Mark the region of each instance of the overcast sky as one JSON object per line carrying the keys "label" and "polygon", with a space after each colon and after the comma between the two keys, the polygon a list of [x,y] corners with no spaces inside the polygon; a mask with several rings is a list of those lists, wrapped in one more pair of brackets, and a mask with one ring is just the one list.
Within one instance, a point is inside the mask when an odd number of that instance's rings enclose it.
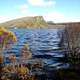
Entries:
{"label": "overcast sky", "polygon": [[44,19],[48,21],[59,22],[67,22],[71,21],[72,22],[76,21],[80,21],[80,0],[0,0],[0,23],[3,22],[17,18],[28,16],[39,16],[39,15],[44,17]]}

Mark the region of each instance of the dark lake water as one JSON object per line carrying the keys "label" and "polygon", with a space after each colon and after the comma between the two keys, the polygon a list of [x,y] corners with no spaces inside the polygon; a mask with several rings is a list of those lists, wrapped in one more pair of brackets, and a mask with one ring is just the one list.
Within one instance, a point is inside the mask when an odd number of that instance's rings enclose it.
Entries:
{"label": "dark lake water", "polygon": [[[52,66],[56,65],[63,64],[63,66],[67,65],[62,62],[59,62],[55,60],[61,57],[64,57],[64,52],[59,50],[60,47],[58,45],[60,41],[60,36],[57,34],[63,29],[11,29],[11,31],[15,33],[17,37],[18,41],[17,39],[17,43],[12,46],[12,48],[6,51],[8,53],[5,53],[6,58],[9,54],[13,53],[16,54],[17,58],[18,61],[20,57],[19,57],[21,53],[20,52],[21,49],[25,43],[29,43],[28,44],[32,53],[34,59],[38,58],[36,59],[41,59],[48,65]],[[9,61],[7,60],[4,62],[9,63]],[[57,68],[59,68],[58,66]]]}

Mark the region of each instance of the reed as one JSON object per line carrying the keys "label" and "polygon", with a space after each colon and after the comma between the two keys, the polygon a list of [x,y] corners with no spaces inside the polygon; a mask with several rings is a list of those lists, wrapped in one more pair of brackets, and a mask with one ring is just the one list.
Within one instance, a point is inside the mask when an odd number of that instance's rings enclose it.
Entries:
{"label": "reed", "polygon": [[64,45],[62,45],[66,51],[65,54],[67,58],[68,56],[68,61],[69,61],[71,66],[75,68],[77,67],[77,69],[80,65],[79,66],[80,62],[80,26],[78,25],[68,24],[70,25],[66,25],[66,28],[65,28],[63,33],[61,34],[63,35],[62,39],[62,43],[60,43]]}

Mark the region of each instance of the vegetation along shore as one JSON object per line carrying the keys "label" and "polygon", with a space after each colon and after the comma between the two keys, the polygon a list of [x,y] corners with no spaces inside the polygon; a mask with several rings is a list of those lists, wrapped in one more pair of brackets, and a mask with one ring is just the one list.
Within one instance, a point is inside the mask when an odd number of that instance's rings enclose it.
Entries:
{"label": "vegetation along shore", "polygon": [[[50,21],[51,22],[46,22],[43,18],[42,16],[38,16],[34,17],[26,17],[18,19],[17,19],[3,23],[0,24],[0,80],[80,80],[80,48],[80,22],[76,22],[62,23],[54,23]],[[60,46],[60,50],[63,50],[64,52],[64,57],[59,59],[61,60],[59,61],[64,61],[64,63],[68,63],[70,65],[66,68],[60,68],[50,67],[39,58],[35,59],[35,56],[33,59],[33,55],[29,47],[29,44],[25,43],[21,49],[20,48],[21,53],[19,61],[21,63],[15,63],[17,62],[17,58],[15,54],[13,53],[9,54],[8,59],[11,63],[12,64],[4,64],[5,57],[4,54],[5,50],[7,50],[11,48],[15,43],[16,45],[17,39],[18,41],[16,34],[13,32],[9,31],[10,29],[14,29],[16,28],[33,29],[39,28],[37,29],[44,28],[54,29],[52,28],[64,29],[60,32],[61,38],[60,36],[60,41],[58,45]],[[31,61],[32,59],[35,60],[31,63],[24,63],[29,60]],[[55,50],[57,51],[56,48]],[[57,65],[60,63],[56,64]],[[46,49],[45,50],[46,52]]]}

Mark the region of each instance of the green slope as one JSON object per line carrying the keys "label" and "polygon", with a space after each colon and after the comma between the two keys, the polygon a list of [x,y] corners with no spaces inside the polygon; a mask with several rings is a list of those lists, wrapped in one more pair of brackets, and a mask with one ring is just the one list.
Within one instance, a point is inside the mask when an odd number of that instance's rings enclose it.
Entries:
{"label": "green slope", "polygon": [[25,17],[17,19],[12,20],[4,23],[1,23],[0,26],[7,28],[15,28],[13,27],[22,28],[43,28],[47,26],[47,24],[45,20],[44,20],[42,16],[36,16],[34,17]]}

